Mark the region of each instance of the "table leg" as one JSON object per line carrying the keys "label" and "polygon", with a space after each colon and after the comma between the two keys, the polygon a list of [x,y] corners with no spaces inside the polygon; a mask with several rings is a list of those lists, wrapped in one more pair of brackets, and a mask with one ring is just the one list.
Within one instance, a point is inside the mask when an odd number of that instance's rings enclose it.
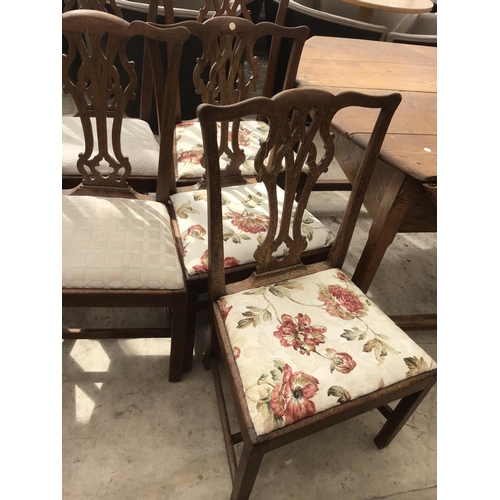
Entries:
{"label": "table leg", "polygon": [[360,21],[364,22],[371,23],[372,18],[373,14],[373,9],[365,7],[360,7],[358,13],[357,20]]}
{"label": "table leg", "polygon": [[353,282],[366,294],[388,247],[393,241],[411,204],[412,198],[418,191],[419,182],[408,176],[401,176],[399,172],[392,176],[379,208],[376,213],[369,231],[368,239],[353,275]]}

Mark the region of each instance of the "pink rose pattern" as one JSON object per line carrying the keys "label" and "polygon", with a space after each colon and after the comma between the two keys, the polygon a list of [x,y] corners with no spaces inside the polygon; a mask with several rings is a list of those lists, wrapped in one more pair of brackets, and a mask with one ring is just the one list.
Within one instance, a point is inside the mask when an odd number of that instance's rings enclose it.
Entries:
{"label": "pink rose pattern", "polygon": [[[203,153],[203,149],[201,135],[201,131],[197,125],[197,121],[187,121],[176,124],[176,140],[179,144],[178,167],[178,172],[181,177],[198,177],[202,174],[197,165],[201,165]],[[250,129],[240,125],[238,133],[238,139],[239,147],[245,150],[246,159],[253,159],[259,146],[259,138],[267,136],[268,129],[266,125],[257,123]],[[228,131],[228,144],[231,144],[232,138],[232,131]],[[249,174],[254,169],[252,165]]]}
{"label": "pink rose pattern", "polygon": [[198,225],[193,225],[189,227],[185,235],[184,234],[184,239],[192,238],[203,239],[203,238],[207,233],[207,231],[201,225],[197,224]]}
{"label": "pink rose pattern", "polygon": [[185,151],[181,153],[178,157],[178,162],[181,163],[186,163],[201,164],[201,160],[203,155],[201,151],[195,150],[191,150],[189,151]]}
{"label": "pink rose pattern", "polygon": [[269,224],[269,216],[258,214],[248,213],[247,214],[245,210],[242,214],[235,212],[226,212],[224,215],[225,218],[231,219],[231,223],[240,230],[244,232],[255,234],[266,232],[268,228]]}
{"label": "pink rose pattern", "polygon": [[308,315],[304,315],[300,312],[296,317],[296,322],[289,314],[283,314],[281,318],[281,324],[276,327],[279,329],[273,332],[274,336],[280,340],[280,344],[284,347],[292,347],[301,354],[306,354],[309,356],[311,352],[315,352],[318,345],[325,342],[325,336],[326,328],[321,326],[311,326],[311,320]]}
{"label": "pink rose pattern", "polygon": [[[247,128],[243,127],[240,127],[238,134],[238,142],[240,147],[246,147],[250,145],[250,132]],[[228,140],[229,144],[231,144],[232,138],[232,131],[228,131]]]}
{"label": "pink rose pattern", "polygon": [[270,407],[276,419],[283,419],[285,424],[289,424],[316,413],[316,408],[314,402],[310,400],[315,396],[318,391],[319,382],[316,378],[301,371],[293,372],[291,367],[286,363],[283,368],[283,375],[282,382],[275,385],[272,391],[270,403]]}
{"label": "pink rose pattern", "polygon": [[[203,254],[200,260],[200,264],[192,267],[196,273],[204,273],[208,272],[208,248]],[[226,257],[224,260],[224,267],[227,268],[234,267],[240,264],[240,261],[234,257]]]}
{"label": "pink rose pattern", "polygon": [[222,298],[218,300],[219,309],[220,311],[224,321],[226,320],[229,313],[232,310],[233,306],[228,307],[227,302],[225,298]]}
{"label": "pink rose pattern", "polygon": [[350,320],[362,317],[366,315],[367,309],[366,305],[362,302],[357,294],[339,285],[330,285],[327,287],[323,285],[319,290],[318,300],[324,302],[326,306],[326,312],[332,316],[338,317],[345,320]]}
{"label": "pink rose pattern", "polygon": [[355,368],[357,364],[350,355],[344,352],[338,352],[332,348],[327,348],[326,351],[328,355],[332,360],[331,369],[332,373],[335,369],[336,370],[344,374],[351,372]]}

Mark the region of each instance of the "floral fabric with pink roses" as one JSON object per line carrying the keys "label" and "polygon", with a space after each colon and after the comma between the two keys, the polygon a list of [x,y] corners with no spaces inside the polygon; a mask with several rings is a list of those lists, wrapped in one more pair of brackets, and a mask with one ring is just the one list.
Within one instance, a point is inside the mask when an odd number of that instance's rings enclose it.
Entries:
{"label": "floral fabric with pink roses", "polygon": [[[198,121],[188,121],[180,123],[176,127],[177,171],[177,179],[192,178],[198,178],[202,177],[204,173],[204,169],[201,165],[201,160],[203,153],[203,145],[200,125]],[[239,130],[239,142],[240,148],[244,151],[246,159],[240,168],[243,175],[251,176],[255,175],[253,163],[256,154],[260,146],[260,141],[266,139],[269,131],[268,125],[264,122],[248,120],[241,122]],[[228,164],[229,160],[227,156],[223,155],[220,161],[222,167]],[[218,140],[220,140],[220,124],[217,124],[218,128]],[[231,132],[229,132],[229,142],[231,139]]]}
{"label": "floral fabric with pink roses", "polygon": [[[230,187],[222,189],[223,230],[225,263],[225,268],[255,262],[253,254],[266,235],[269,221],[269,206],[266,199],[267,193],[264,183]],[[206,190],[177,193],[171,196],[184,249],[184,266],[190,275],[208,272],[208,242],[207,231],[208,223]],[[334,238],[333,234],[315,217],[305,210],[302,222],[302,233],[307,237],[307,251],[329,246]],[[278,205],[282,206],[284,191],[278,188]],[[276,255],[283,255],[283,248],[279,248]]]}
{"label": "floral fabric with pink roses", "polygon": [[343,403],[371,393],[379,389],[435,368],[437,364],[338,269],[331,269],[311,275],[223,297],[218,302],[245,392],[249,411],[257,434],[262,435]]}

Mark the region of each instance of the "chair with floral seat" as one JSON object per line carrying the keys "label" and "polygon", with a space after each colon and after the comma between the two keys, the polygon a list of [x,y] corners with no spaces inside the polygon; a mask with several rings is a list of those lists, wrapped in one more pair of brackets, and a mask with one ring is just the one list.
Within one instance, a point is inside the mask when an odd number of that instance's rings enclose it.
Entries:
{"label": "chair with floral seat", "polygon": [[[168,101],[169,92],[176,93],[182,45],[190,34],[185,28],[171,27],[158,28],[139,21],[131,23],[109,13],[84,9],[62,13],[62,32],[68,43],[68,52],[63,57],[62,74],[63,90],[72,96],[77,107],[86,145],[77,156],[76,166],[83,180],[78,187],[62,192],[62,307],[157,307],[171,311],[171,328],[155,328],[83,329],[74,325],[63,329],[63,338],[80,339],[171,337],[169,381],[180,381],[183,369],[187,300],[186,286],[166,204],[169,194],[176,188],[171,157],[175,104]],[[163,107],[161,114],[164,128],[172,132],[161,136],[156,164],[158,178],[156,195],[148,196],[137,193],[127,182],[135,168],[122,150],[123,109],[133,94],[137,80],[131,63],[126,56],[126,44],[135,36],[148,38],[152,47],[157,43],[169,43],[172,49],[162,94],[157,94],[157,100]],[[127,78],[120,79],[119,65],[123,67]],[[70,71],[71,65],[78,65],[75,74]]]}
{"label": "chair with floral seat", "polygon": [[[138,19],[165,24],[180,23],[184,21],[191,20],[201,23],[211,18],[225,16],[243,18],[255,24],[259,21],[262,0],[161,0],[141,0],[141,2],[125,0],[116,0],[117,5],[121,7],[125,18],[129,21]],[[180,100],[179,118],[190,120],[196,118],[196,108],[201,102],[200,98],[195,92],[192,86],[193,72],[196,62],[196,58],[201,55],[202,48],[198,39],[194,35],[184,46],[180,74]],[[284,40],[283,48],[280,37],[272,37],[264,44],[264,40],[259,40],[259,56],[263,62],[267,58],[266,77],[267,85],[280,91],[285,77],[284,69],[289,56],[290,48],[288,39]],[[140,113],[150,124],[153,129],[155,125],[154,112],[150,95],[143,94],[141,89],[141,102],[136,104],[135,114]],[[287,2],[281,2],[273,22],[279,25],[283,25]],[[143,85],[151,81],[149,68],[145,63],[142,75]],[[183,177],[180,182],[185,184]]]}
{"label": "chair with floral seat", "polygon": [[[227,16],[211,18],[203,22],[188,21],[175,24],[188,28],[192,37],[199,39],[204,49],[193,71],[193,80],[203,102],[220,105],[243,101],[257,91],[257,82],[264,80],[257,58],[253,55],[257,39],[268,36],[277,36],[293,40],[285,88],[293,87],[300,56],[308,31],[307,27],[286,28],[265,22],[255,25],[249,20]],[[240,122],[220,123],[218,137],[224,180],[224,208],[228,223],[225,237],[227,249],[226,269],[231,279],[238,280],[249,275],[255,269],[254,251],[266,231],[268,205],[262,199],[262,186],[255,182],[253,160],[261,139],[267,134],[267,124],[254,116]],[[201,130],[197,119],[178,123],[176,129],[177,193],[170,195],[170,213],[180,251],[183,255],[185,273],[189,296],[189,305],[185,364],[192,362],[197,308],[203,307],[197,299],[207,291],[207,247],[206,233],[208,224]],[[304,223],[304,232],[308,237],[307,258],[316,259],[326,253],[333,236],[312,214]],[[192,185],[183,185],[182,177]]]}
{"label": "chair with floral seat", "polygon": [[[286,444],[373,409],[378,409],[387,420],[375,439],[376,446],[381,449],[390,443],[434,384],[437,376],[436,363],[363,293],[342,269],[367,187],[391,119],[401,99],[400,94],[373,96],[352,92],[334,95],[322,90],[298,88],[285,91],[272,98],[258,97],[230,106],[201,105],[197,110],[202,130],[207,172],[207,194],[210,225],[208,231],[209,316],[212,324],[211,339],[205,361],[212,369],[233,486],[231,500],[246,500],[250,495],[264,454]],[[267,231],[254,254],[257,265],[255,272],[244,281],[229,283],[224,269],[226,256],[224,243],[227,219],[225,215],[217,137],[217,122],[236,120],[255,113],[267,118],[269,130],[256,155],[255,170],[269,208]],[[378,110],[378,115],[334,242],[325,261],[307,265],[301,259],[308,242],[301,229],[309,195],[319,176],[327,169],[335,154],[335,134],[329,127],[336,112],[347,112],[351,106]],[[230,428],[219,364],[222,359],[240,429],[234,433]],[[308,164],[307,179],[297,200],[296,192],[304,164]],[[284,193],[279,193],[276,178],[284,172],[286,179]],[[318,158],[317,133],[323,142],[324,153]],[[241,441],[244,445],[238,462],[234,446]],[[399,400],[394,409],[388,404]]]}
{"label": "chair with floral seat", "polygon": [[[261,63],[256,53],[259,42],[268,38],[291,44],[286,76],[281,90],[294,87],[300,56],[308,34],[308,27],[285,28],[274,23],[262,22],[255,25],[250,20],[229,16],[211,17],[202,23],[195,21],[184,21],[175,25],[188,27],[192,38],[198,39],[200,52],[196,58],[193,54],[192,92],[193,98],[205,103],[225,105],[241,101],[256,95],[273,96],[275,75],[270,65]],[[199,125],[195,117],[190,120],[181,120],[179,116],[185,116],[181,109],[178,118],[179,122],[176,128],[177,168],[177,186],[194,185],[203,177],[204,170],[201,164],[202,143]],[[245,126],[239,129],[240,146],[244,156],[238,154],[238,165],[245,176],[254,176],[252,160],[266,125],[254,118],[245,121]],[[220,147],[225,149],[225,158],[227,162],[237,160],[222,142]],[[231,134],[231,130],[223,124],[224,134]]]}

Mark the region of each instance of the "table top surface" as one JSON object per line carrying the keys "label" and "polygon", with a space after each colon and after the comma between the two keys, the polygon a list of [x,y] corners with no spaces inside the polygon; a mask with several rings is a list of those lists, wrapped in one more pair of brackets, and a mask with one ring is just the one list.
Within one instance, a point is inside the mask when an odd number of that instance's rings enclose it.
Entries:
{"label": "table top surface", "polygon": [[376,10],[405,13],[423,13],[431,11],[433,6],[432,0],[341,0],[347,3]]}
{"label": "table top surface", "polygon": [[[306,42],[297,74],[297,86],[323,88],[335,94],[345,91],[357,91],[375,95],[383,95],[393,92],[402,93],[402,100],[391,122],[380,156],[386,162],[420,181],[432,183],[437,181],[437,49],[432,47],[332,37],[313,37]],[[376,112],[357,108],[338,112],[332,123],[339,132],[352,134],[354,141],[363,144],[371,131],[376,118]]]}

